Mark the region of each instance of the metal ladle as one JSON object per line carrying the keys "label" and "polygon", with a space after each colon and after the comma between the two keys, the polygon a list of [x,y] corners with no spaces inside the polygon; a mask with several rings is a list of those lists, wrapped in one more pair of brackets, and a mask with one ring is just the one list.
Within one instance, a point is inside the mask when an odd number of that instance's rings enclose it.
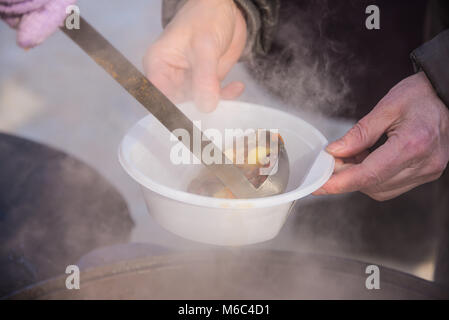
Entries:
{"label": "metal ladle", "polygon": [[287,186],[289,178],[290,173],[289,166],[289,161],[288,157],[287,152],[283,143],[278,143],[278,154],[276,158],[276,162],[272,170],[278,170],[274,173],[270,173],[262,184],[256,188],[255,197],[264,197],[272,195],[280,194],[284,192]]}
{"label": "metal ladle", "polygon": [[[183,113],[163,94],[130,62],[84,19],[80,17],[80,29],[68,29],[64,26],[60,29],[70,38],[100,66],[151,113],[171,132],[176,129],[183,128],[193,137],[194,123]],[[263,197],[281,193],[285,190],[288,182],[289,170],[289,163],[285,148],[280,145],[277,160],[277,172],[269,176],[260,186],[256,187],[248,180],[239,168],[232,164],[210,164],[202,163],[238,198],[243,199]],[[201,132],[202,149],[212,142]],[[197,154],[191,142],[187,147],[198,159],[202,159],[201,154]]]}

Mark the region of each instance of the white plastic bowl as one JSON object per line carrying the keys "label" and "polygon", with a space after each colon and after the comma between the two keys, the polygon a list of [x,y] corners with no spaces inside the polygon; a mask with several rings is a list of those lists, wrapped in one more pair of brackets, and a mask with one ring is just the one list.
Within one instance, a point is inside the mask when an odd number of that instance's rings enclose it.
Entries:
{"label": "white plastic bowl", "polygon": [[[298,117],[272,108],[241,102],[222,101],[213,113],[205,114],[198,112],[192,103],[183,104],[179,106],[193,121],[201,120],[202,131],[212,127],[223,132],[225,128],[255,128],[278,129],[285,142],[290,164],[290,177],[286,192],[280,195],[257,199],[219,199],[192,194],[185,191],[188,185],[201,169],[203,165],[175,165],[169,160],[170,149],[176,142],[169,141],[171,134],[150,114],[134,125],[123,139],[119,151],[119,161],[128,174],[141,185],[147,206],[150,213],[158,223],[168,230],[184,238],[210,244],[235,246],[252,244],[272,239],[278,234],[296,200],[305,197],[322,186],[331,176],[334,165],[334,158],[323,150],[328,141],[318,130]],[[299,179],[305,169],[303,163],[308,161],[313,164],[305,179]]]}

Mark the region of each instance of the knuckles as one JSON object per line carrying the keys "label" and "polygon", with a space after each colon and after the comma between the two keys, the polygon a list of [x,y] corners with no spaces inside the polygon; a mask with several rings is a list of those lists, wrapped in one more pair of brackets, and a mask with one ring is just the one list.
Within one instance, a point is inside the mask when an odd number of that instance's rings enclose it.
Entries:
{"label": "knuckles", "polygon": [[402,147],[403,151],[411,154],[417,158],[423,158],[431,155],[436,141],[439,138],[437,133],[434,129],[424,126],[412,129],[415,130],[406,137]]}
{"label": "knuckles", "polygon": [[379,185],[383,182],[381,177],[377,172],[375,168],[371,168],[367,166],[366,167],[363,163],[359,165],[363,168],[360,169],[363,170],[363,175],[360,180],[362,180],[359,182],[361,188],[371,187]]}

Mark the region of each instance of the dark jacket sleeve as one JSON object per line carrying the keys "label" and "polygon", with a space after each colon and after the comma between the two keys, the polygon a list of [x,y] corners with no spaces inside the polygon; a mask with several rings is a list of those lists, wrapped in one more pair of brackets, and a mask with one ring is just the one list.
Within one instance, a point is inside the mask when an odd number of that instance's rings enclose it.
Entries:
{"label": "dark jacket sleeve", "polygon": [[[266,54],[270,49],[278,21],[279,10],[280,4],[280,0],[234,0],[235,2],[242,12],[246,20],[248,32],[246,46],[242,56],[243,60],[259,54]],[[164,27],[172,20],[176,13],[187,0],[163,0],[162,9],[162,23]]]}
{"label": "dark jacket sleeve", "polygon": [[243,56],[246,57],[250,57],[254,55],[266,55],[270,49],[274,36],[278,22],[279,11],[280,7],[280,0],[235,0],[236,3],[242,11],[246,19],[248,31],[248,37],[246,49]]}
{"label": "dark jacket sleeve", "polygon": [[413,51],[411,55],[411,58],[414,64],[415,71],[423,71],[429,79],[441,100],[449,107],[449,29],[444,31],[428,42]]}

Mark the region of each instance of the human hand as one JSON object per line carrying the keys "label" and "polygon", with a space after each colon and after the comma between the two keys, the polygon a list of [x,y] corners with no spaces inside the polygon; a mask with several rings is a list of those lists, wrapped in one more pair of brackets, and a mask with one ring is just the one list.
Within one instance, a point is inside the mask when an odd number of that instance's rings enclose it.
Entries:
{"label": "human hand", "polygon": [[[326,150],[336,158],[336,165],[334,173],[330,180],[320,189],[314,195],[333,194],[360,191],[379,201],[389,200],[402,194],[422,184],[438,179],[446,168],[449,158],[449,111],[437,95],[424,73],[420,72],[400,82],[384,97],[372,111],[358,122],[345,136],[329,145]],[[385,132],[388,139],[382,146],[370,153],[368,149],[374,145]]]}
{"label": "human hand", "polygon": [[189,0],[180,10],[168,25],[157,41],[148,48],[143,61],[145,72],[150,81],[174,102],[180,102],[189,99],[193,99],[200,110],[207,112],[214,110],[220,98],[227,99],[235,99],[245,90],[242,82],[233,82],[222,89],[220,83],[241,55],[246,43],[246,24],[245,19],[233,0]]}
{"label": "human hand", "polygon": [[66,7],[75,3],[77,0],[0,0],[0,17],[13,28],[17,29],[17,42],[19,46],[26,49],[34,47],[43,42],[49,36],[61,26],[66,16]]}

